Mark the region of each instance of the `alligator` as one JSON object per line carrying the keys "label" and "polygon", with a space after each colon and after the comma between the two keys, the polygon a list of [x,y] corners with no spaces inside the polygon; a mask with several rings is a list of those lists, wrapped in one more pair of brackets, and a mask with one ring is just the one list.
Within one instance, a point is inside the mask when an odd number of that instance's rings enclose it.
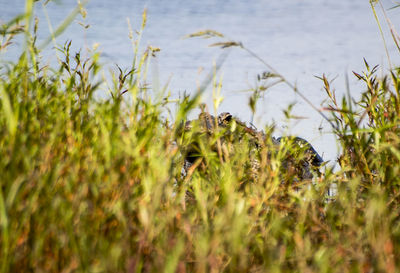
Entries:
{"label": "alligator", "polygon": [[[185,174],[195,162],[200,163],[204,157],[204,144],[209,143],[211,151],[217,152],[221,160],[228,158],[231,151],[226,147],[230,144],[247,142],[249,146],[249,158],[248,167],[250,180],[256,179],[260,169],[260,152],[267,142],[267,136],[263,131],[259,131],[254,125],[249,126],[228,112],[221,113],[216,117],[202,110],[197,119],[187,121],[181,124],[181,128],[178,132],[181,141],[179,142],[184,155],[184,168]],[[271,149],[277,151],[283,146],[292,148],[286,150],[286,154],[282,163],[282,169],[292,172],[287,177],[295,177],[296,180],[312,179],[315,173],[324,162],[322,158],[316,151],[309,142],[299,137],[284,136],[286,137],[270,137],[273,149]]]}

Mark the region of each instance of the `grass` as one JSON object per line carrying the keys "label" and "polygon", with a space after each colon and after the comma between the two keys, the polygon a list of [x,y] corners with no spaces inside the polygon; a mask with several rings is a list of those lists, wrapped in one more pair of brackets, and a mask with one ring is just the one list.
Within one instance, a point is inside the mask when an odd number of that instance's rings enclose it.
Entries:
{"label": "grass", "polygon": [[[235,137],[236,128],[228,127],[235,139],[220,142],[224,129],[206,137],[196,127],[186,135],[181,130],[188,113],[199,106],[199,95],[185,96],[174,104],[167,96],[156,98],[146,86],[146,63],[156,49],[149,48],[142,54],[137,53],[130,71],[118,71],[108,89],[111,95],[104,99],[94,96],[100,89],[99,75],[102,71],[96,52],[84,59],[83,54],[70,52],[70,42],[58,48],[63,57],[59,66],[51,67],[40,64],[40,54],[35,40],[37,28],[23,27],[15,20],[2,28],[3,42],[0,48],[8,47],[14,36],[25,32],[26,48],[17,62],[11,64],[1,63],[0,93],[0,272],[282,272],[397,272],[400,266],[400,68],[393,69],[380,78],[376,74],[377,69],[366,64],[365,72],[355,73],[356,77],[366,85],[359,102],[347,97],[337,98],[325,76],[320,76],[329,100],[324,111],[342,148],[339,159],[340,171],[325,167],[312,179],[298,180],[283,163],[288,156],[301,161],[303,154],[290,145],[276,147],[269,138],[274,128],[265,127],[266,137],[255,152],[251,139],[242,134],[239,142]],[[195,137],[200,147],[201,158],[183,175],[185,149]],[[254,176],[249,176],[249,159],[259,162]],[[165,118],[164,114],[172,105],[175,110],[174,119]],[[336,185],[337,193],[333,197],[327,194],[332,185]],[[273,77],[284,83],[286,79],[275,71]],[[27,10],[32,10],[33,1],[27,1]],[[33,20],[26,18],[26,26]]]}

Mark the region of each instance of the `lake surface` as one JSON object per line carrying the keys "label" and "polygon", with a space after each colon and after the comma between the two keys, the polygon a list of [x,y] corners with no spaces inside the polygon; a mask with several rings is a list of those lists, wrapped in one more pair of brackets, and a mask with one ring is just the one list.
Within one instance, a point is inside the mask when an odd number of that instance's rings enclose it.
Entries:
{"label": "lake surface", "polygon": [[[357,98],[364,87],[351,75],[351,71],[363,71],[363,57],[372,65],[379,64],[384,72],[389,69],[382,41],[368,0],[298,0],[235,0],[209,0],[195,1],[173,0],[151,0],[147,1],[131,0],[93,0],[86,6],[87,17],[78,16],[70,27],[56,41],[61,45],[67,40],[72,40],[74,50],[89,48],[98,42],[103,64],[110,66],[117,64],[123,68],[128,68],[133,56],[127,21],[128,17],[134,29],[140,29],[142,11],[146,6],[148,11],[147,25],[144,32],[142,42],[143,47],[150,45],[162,48],[150,65],[151,82],[154,87],[163,86],[169,81],[168,89],[174,98],[185,91],[192,93],[211,70],[214,63],[222,53],[222,49],[207,47],[219,39],[182,39],[185,35],[205,29],[214,29],[236,41],[240,41],[297,86],[302,93],[319,108],[326,98],[321,81],[316,78],[324,73],[331,79],[339,97],[346,93],[345,74],[349,75],[350,93]],[[335,160],[338,150],[329,126],[317,113],[287,86],[279,85],[268,90],[258,104],[254,124],[260,129],[266,124],[276,123],[276,135],[288,133],[297,135],[310,141],[325,160]],[[252,120],[248,104],[251,89],[257,86],[257,75],[269,70],[262,63],[239,48],[232,48],[218,75],[223,77],[222,94],[225,98],[219,112],[228,111],[248,122]],[[48,37],[49,32],[45,14],[47,13],[53,27],[57,26],[76,5],[76,0],[50,2],[45,8],[38,2],[36,10],[40,24],[40,38]],[[24,10],[24,0],[0,0],[0,21],[7,21]],[[304,118],[288,123],[281,112],[294,102],[293,114]],[[400,31],[400,8],[386,11],[395,27]],[[387,36],[388,47],[394,65],[400,65],[400,59],[391,39]],[[204,94],[204,100],[212,110],[211,88]],[[15,58],[16,51],[11,49],[8,53],[0,55],[0,59]],[[44,51],[45,60],[54,59],[54,52]],[[386,0],[382,2],[386,8],[394,6],[395,2]],[[383,29],[388,33],[386,26],[382,18]],[[81,24],[90,26],[86,30]]]}

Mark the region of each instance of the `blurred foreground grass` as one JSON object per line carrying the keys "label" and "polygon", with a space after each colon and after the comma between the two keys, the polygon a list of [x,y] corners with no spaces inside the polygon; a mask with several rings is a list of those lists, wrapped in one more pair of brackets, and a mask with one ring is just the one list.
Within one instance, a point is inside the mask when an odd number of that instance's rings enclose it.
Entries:
{"label": "blurred foreground grass", "polygon": [[[354,75],[365,83],[365,92],[357,103],[346,97],[338,101],[326,78],[321,77],[330,101],[326,107],[342,150],[339,162],[341,169],[334,172],[327,166],[311,180],[297,181],[281,163],[292,147],[282,146],[272,154],[273,145],[268,137],[255,156],[261,165],[250,179],[247,170],[250,152],[245,142],[233,143],[228,152],[210,149],[219,138],[205,138],[202,143],[203,167],[197,164],[184,176],[184,144],[179,129],[190,111],[198,106],[198,96],[185,97],[176,103],[175,120],[168,120],[163,114],[171,104],[166,97],[155,97],[145,83],[146,62],[157,49],[149,48],[141,55],[137,54],[132,70],[114,75],[114,82],[108,88],[111,95],[103,100],[95,96],[100,84],[98,75],[102,70],[95,53],[86,58],[79,53],[70,53],[68,42],[58,50],[64,55],[59,67],[48,67],[40,63],[39,51],[35,45],[35,26],[32,34],[15,20],[2,28],[3,42],[11,41],[12,36],[25,31],[28,46],[15,64],[1,63],[0,93],[0,271],[5,272],[274,272],[284,271],[313,272],[397,272],[400,266],[400,69],[394,69],[382,77],[376,77],[376,69],[366,64],[366,72]],[[333,184],[337,188],[335,196],[327,196]],[[273,128],[266,128],[267,137]],[[2,49],[10,45],[3,43]]]}

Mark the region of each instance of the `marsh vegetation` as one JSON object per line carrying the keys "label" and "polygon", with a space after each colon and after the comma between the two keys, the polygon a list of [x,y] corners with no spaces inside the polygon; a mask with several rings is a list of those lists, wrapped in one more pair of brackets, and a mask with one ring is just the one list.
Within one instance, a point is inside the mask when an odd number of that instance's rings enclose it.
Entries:
{"label": "marsh vegetation", "polygon": [[[277,146],[270,137],[275,127],[268,125],[260,129],[266,137],[258,138],[245,132],[238,124],[223,126],[211,135],[195,126],[181,132],[189,113],[200,106],[202,87],[176,101],[171,100],[167,93],[154,93],[146,78],[148,61],[159,49],[150,47],[140,51],[139,43],[134,43],[135,56],[130,69],[119,69],[107,79],[102,79],[103,70],[96,51],[70,52],[71,40],[57,47],[60,65],[50,66],[41,63],[40,51],[51,39],[37,47],[37,29],[32,12],[33,0],[26,2],[26,14],[2,26],[1,51],[11,46],[16,35],[24,35],[26,42],[19,59],[12,63],[1,63],[0,78],[0,266],[1,272],[262,272],[397,272],[400,264],[400,68],[394,68],[382,75],[377,75],[377,67],[365,62],[365,70],[353,74],[366,86],[359,101],[347,96],[337,98],[328,78],[320,76],[328,99],[323,111],[316,109],[328,119],[342,151],[336,169],[323,164],[310,178],[301,177],[285,164],[288,158],[294,162],[303,162],[307,154],[289,139],[286,144]],[[267,73],[259,80],[291,86],[282,75],[266,66]],[[203,110],[218,115],[220,85],[211,72],[208,83],[214,86],[214,109]],[[184,164],[194,137],[196,142],[196,157],[187,169]],[[252,112],[262,90],[255,90],[248,104]],[[215,46],[244,46],[237,42],[223,41]],[[392,26],[393,42],[398,44],[399,38]],[[194,35],[218,35],[217,31]],[[107,97],[95,94],[106,89]],[[373,9],[380,2],[370,2]],[[334,184],[335,194],[328,194]],[[257,161],[257,168],[248,163]]]}

